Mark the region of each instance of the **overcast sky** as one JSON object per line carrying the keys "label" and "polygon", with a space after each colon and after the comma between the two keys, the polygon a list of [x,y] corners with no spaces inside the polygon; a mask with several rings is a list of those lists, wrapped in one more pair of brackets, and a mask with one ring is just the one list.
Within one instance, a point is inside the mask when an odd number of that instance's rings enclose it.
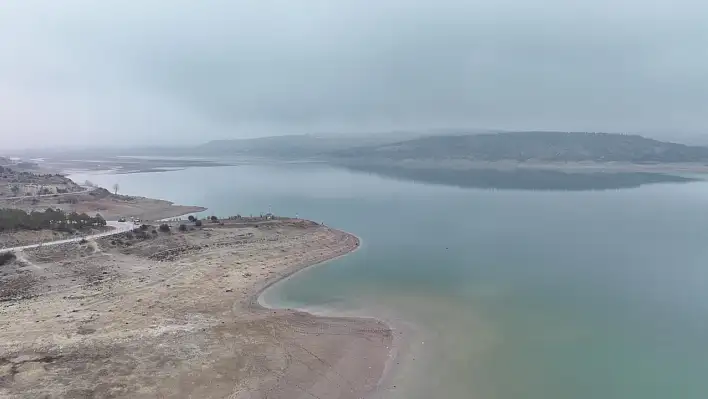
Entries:
{"label": "overcast sky", "polygon": [[704,132],[708,126],[708,7],[703,0],[376,0],[252,0],[135,0],[5,0],[0,3],[0,148],[118,144],[177,144],[215,139],[330,131],[351,132],[454,127],[662,132]]}

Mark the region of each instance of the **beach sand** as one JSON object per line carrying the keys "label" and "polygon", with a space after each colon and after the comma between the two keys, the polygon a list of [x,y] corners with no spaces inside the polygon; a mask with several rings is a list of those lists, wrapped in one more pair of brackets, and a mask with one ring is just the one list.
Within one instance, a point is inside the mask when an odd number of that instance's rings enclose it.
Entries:
{"label": "beach sand", "polygon": [[258,305],[257,297],[266,286],[302,268],[347,254],[359,246],[356,236],[307,221],[289,219],[246,223],[229,221],[223,226],[208,224],[187,232],[151,233],[149,239],[114,237],[91,242],[23,251],[14,264],[3,266],[13,290],[0,292],[0,397],[14,398],[37,397],[61,398],[108,397],[139,398],[169,397],[198,398],[362,398],[374,393],[392,352],[393,338],[389,327],[374,319],[314,316],[300,311],[266,309]]}

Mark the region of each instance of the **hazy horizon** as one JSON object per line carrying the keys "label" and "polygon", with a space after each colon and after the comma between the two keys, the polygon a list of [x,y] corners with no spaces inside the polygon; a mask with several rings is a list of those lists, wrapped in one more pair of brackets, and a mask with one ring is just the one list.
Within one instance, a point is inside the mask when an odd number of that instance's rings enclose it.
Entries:
{"label": "hazy horizon", "polygon": [[[81,153],[95,150],[108,152],[137,150],[142,151],[152,149],[189,149],[216,142],[240,140],[253,140],[286,137],[298,137],[309,136],[321,138],[344,138],[345,142],[355,146],[359,145],[364,146],[373,144],[364,138],[381,137],[380,141],[376,140],[372,143],[393,143],[433,136],[447,136],[487,134],[502,134],[525,133],[532,134],[546,132],[566,132],[562,131],[482,129],[433,129],[426,131],[412,131],[370,132],[350,133],[344,132],[316,133],[277,134],[254,137],[236,137],[212,138],[204,140],[199,140],[175,143],[148,143],[134,142],[114,144],[109,143],[53,145],[44,145],[39,144],[23,147],[11,147],[4,152],[0,156],[20,157],[49,155],[55,153]],[[568,131],[568,133],[602,133],[635,135],[668,143],[675,143],[693,146],[708,146],[708,136],[684,134],[673,137],[642,132]],[[360,144],[351,142],[355,138],[363,139]]]}
{"label": "hazy horizon", "polygon": [[629,132],[679,142],[703,139],[708,122],[708,55],[704,45],[708,41],[707,6],[691,0],[645,2],[636,0],[563,2],[559,0],[503,2],[449,0],[412,2],[395,0],[374,4],[349,0],[335,1],[313,0],[298,4],[275,0],[259,2],[210,0],[202,2],[153,0],[137,3],[79,0],[46,1],[28,0],[3,5],[0,22],[0,92],[0,147],[11,150],[27,148],[194,144],[219,139],[334,132],[423,131],[444,126],[494,129]]}

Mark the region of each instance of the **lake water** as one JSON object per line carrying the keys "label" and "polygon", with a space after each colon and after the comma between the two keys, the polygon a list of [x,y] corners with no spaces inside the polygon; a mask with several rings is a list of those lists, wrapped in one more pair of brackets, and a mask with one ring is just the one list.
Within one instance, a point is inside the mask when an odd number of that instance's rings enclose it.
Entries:
{"label": "lake water", "polygon": [[708,398],[708,183],[659,184],[614,191],[536,191],[468,189],[395,180],[313,164],[287,164],[188,169],[161,173],[72,176],[79,181],[89,179],[107,188],[118,182],[123,193],[170,199],[178,203],[205,206],[218,215],[273,213],[307,218],[357,234],[363,241],[362,248],[349,256],[303,271],[266,292],[264,301],[282,306],[382,317],[404,328],[407,339],[398,368],[379,395],[384,398],[599,399]]}

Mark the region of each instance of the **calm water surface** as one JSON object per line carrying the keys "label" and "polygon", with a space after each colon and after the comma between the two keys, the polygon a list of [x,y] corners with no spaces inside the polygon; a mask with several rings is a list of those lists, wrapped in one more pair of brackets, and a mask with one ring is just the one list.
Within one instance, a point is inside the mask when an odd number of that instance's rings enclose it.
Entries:
{"label": "calm water surface", "polygon": [[304,217],[358,234],[363,240],[362,248],[352,255],[300,273],[266,292],[264,301],[281,306],[368,314],[413,326],[398,369],[380,395],[385,398],[601,399],[708,398],[708,183],[663,184],[613,191],[554,192],[477,190],[400,181],[318,165],[291,164],[274,166],[256,165],[125,175],[73,175],[79,182],[87,178],[108,188],[117,182],[123,192],[209,207],[207,214],[229,215],[267,212]]}

